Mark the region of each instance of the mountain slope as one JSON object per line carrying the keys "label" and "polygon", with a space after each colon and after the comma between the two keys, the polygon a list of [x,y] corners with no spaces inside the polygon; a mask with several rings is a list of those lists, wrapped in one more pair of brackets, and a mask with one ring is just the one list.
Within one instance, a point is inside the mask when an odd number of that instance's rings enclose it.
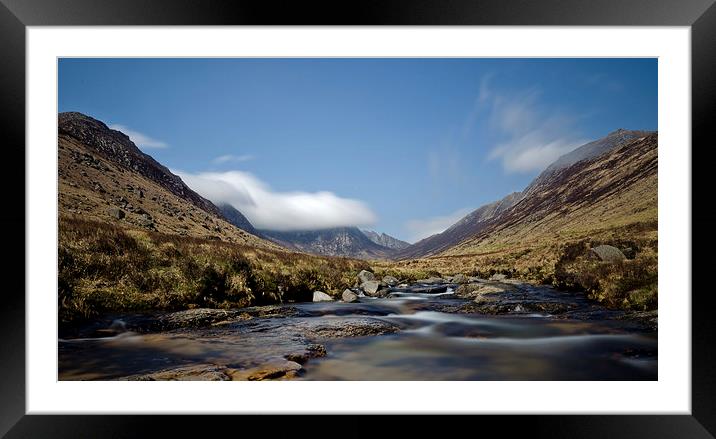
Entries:
{"label": "mountain slope", "polygon": [[638,138],[653,134],[653,132],[621,129],[617,129],[604,137],[581,146],[570,152],[565,154],[560,157],[543,171],[542,176],[547,175],[553,172],[567,167],[579,161],[599,156],[608,151],[616,147]]}
{"label": "mountain slope", "polygon": [[370,230],[361,230],[370,240],[379,245],[395,250],[400,250],[411,245],[406,242],[393,237],[384,233],[380,233]]}
{"label": "mountain slope", "polygon": [[157,184],[173,194],[189,202],[204,211],[220,216],[220,211],[215,205],[189,188],[181,179],[151,157],[140,150],[130,139],[127,135],[119,131],[108,128],[104,123],[78,112],[59,113],[58,120],[58,128],[59,134],[65,134],[75,138],[91,150],[125,169],[139,174]]}
{"label": "mountain slope", "polygon": [[216,206],[190,189],[182,180],[152,158],[142,152],[121,132],[109,129],[104,123],[79,113],[60,113],[58,117],[58,138],[59,214],[80,216],[85,219],[94,219],[123,226],[195,237],[201,237],[249,244],[263,247],[278,248],[275,244],[252,235],[228,223]]}
{"label": "mountain slope", "polygon": [[601,155],[577,162],[567,167],[556,169],[537,179],[525,190],[522,200],[486,225],[481,232],[442,253],[444,255],[461,255],[500,251],[517,247],[528,247],[537,242],[561,242],[580,238],[637,224],[655,230],[657,218],[657,206],[658,135],[653,133],[624,143]]}
{"label": "mountain slope", "polygon": [[256,236],[260,236],[259,232],[258,232],[247,218],[239,211],[229,204],[219,204],[218,207],[223,215],[229,223],[235,226]]}
{"label": "mountain slope", "polygon": [[433,235],[395,253],[393,257],[397,259],[402,259],[417,258],[437,254],[478,233],[488,224],[490,220],[518,202],[522,199],[522,193],[515,192],[495,202],[482,206],[469,214],[443,232]]}
{"label": "mountain slope", "polygon": [[530,188],[541,185],[543,181],[555,173],[583,160],[599,156],[613,149],[626,144],[638,138],[644,137],[654,133],[646,131],[639,131],[619,129],[599,139],[581,146],[559,158],[535,178],[523,192],[515,192],[498,201],[482,206],[469,214],[443,232],[424,239],[396,253],[394,257],[398,259],[406,259],[424,257],[441,253],[446,251],[463,241],[482,232],[490,224],[504,212],[524,199],[530,196]]}
{"label": "mountain slope", "polygon": [[365,259],[377,259],[386,258],[392,253],[391,249],[377,244],[372,241],[356,227],[342,227],[329,229],[309,231],[293,231],[285,232],[261,230],[262,235],[285,247],[317,255],[351,257]]}

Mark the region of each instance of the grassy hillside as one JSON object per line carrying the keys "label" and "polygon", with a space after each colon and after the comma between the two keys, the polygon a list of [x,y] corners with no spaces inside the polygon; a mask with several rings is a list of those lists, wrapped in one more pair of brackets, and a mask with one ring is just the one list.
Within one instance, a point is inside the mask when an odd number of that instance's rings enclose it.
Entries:
{"label": "grassy hillside", "polygon": [[[421,276],[425,273],[455,274],[459,272],[470,275],[488,276],[495,273],[502,273],[528,280],[571,288],[584,288],[595,298],[613,306],[644,308],[654,308],[656,304],[658,230],[657,189],[657,135],[653,134],[628,143],[594,159],[583,161],[538,179],[526,189],[524,198],[484,228],[481,232],[436,256],[420,259],[374,264],[381,270],[408,277],[416,273]],[[619,264],[597,263],[584,258],[589,247],[608,243],[620,248],[633,257]]]}
{"label": "grassy hillside", "polygon": [[188,237],[120,226],[98,221],[62,215],[59,224],[59,304],[60,322],[67,323],[109,312],[181,309],[200,307],[227,308],[263,304],[310,300],[313,291],[318,290],[337,295],[354,283],[358,272],[369,267],[365,261],[331,257],[320,257],[270,248],[197,237]]}
{"label": "grassy hillside", "polygon": [[280,248],[275,244],[259,238],[234,226],[221,217],[201,209],[187,200],[173,194],[157,183],[102,156],[71,136],[60,133],[58,143],[58,161],[59,179],[58,196],[59,212],[128,227],[142,228],[150,231],[220,240],[270,248]]}

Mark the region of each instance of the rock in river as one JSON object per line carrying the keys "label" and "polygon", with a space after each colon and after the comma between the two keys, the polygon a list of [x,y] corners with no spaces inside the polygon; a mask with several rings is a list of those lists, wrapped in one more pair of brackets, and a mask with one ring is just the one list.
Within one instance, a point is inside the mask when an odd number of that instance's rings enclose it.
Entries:
{"label": "rock in river", "polygon": [[509,285],[495,282],[488,283],[477,283],[461,285],[456,289],[455,294],[456,297],[468,299],[474,299],[486,294],[502,293],[515,291],[515,288]]}
{"label": "rock in river", "polygon": [[380,288],[380,282],[373,280],[372,280],[361,283],[361,287],[366,295],[371,296],[377,295],[376,294]]}
{"label": "rock in river", "polygon": [[349,289],[346,289],[342,294],[342,300],[345,302],[350,303],[357,302],[358,300],[358,295]]}
{"label": "rock in river", "polygon": [[392,276],[387,275],[382,278],[383,283],[384,283],[390,286],[394,286],[398,284],[399,280],[396,278]]}
{"label": "rock in river", "polygon": [[324,302],[333,301],[333,299],[327,294],[323,292],[319,291],[314,291],[313,296],[313,302]]}
{"label": "rock in river", "polygon": [[375,280],[375,276],[372,272],[365,270],[360,271],[357,276],[360,283],[364,283]]}

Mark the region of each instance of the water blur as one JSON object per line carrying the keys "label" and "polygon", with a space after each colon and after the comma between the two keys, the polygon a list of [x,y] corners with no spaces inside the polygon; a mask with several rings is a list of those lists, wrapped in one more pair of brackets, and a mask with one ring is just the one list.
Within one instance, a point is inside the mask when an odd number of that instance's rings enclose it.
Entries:
{"label": "water blur", "polygon": [[[180,327],[156,332],[131,330],[134,316],[119,316],[93,332],[62,338],[59,343],[59,377],[63,380],[106,380],[195,365],[245,370],[273,362],[300,358],[300,373],[294,378],[307,380],[657,380],[657,333],[628,320],[614,318],[613,312],[586,305],[583,314],[560,316],[526,311],[518,304],[506,315],[488,315],[466,311],[464,307],[469,301],[453,298],[449,288],[445,294],[420,294],[404,291],[393,292],[389,298],[361,298],[359,303],[326,302],[282,305],[261,316],[237,318],[235,313],[225,320],[198,327]],[[319,350],[321,355],[308,355]],[[144,316],[145,321],[155,316]]]}

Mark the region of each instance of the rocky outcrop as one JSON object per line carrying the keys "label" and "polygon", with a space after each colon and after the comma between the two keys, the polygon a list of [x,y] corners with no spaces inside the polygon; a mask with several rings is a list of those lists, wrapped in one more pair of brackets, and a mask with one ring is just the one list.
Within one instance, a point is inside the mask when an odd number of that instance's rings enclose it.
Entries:
{"label": "rocky outcrop", "polygon": [[131,172],[135,172],[157,183],[176,196],[188,201],[203,211],[222,217],[221,212],[215,205],[189,188],[181,179],[151,157],[140,150],[130,139],[127,135],[119,131],[111,129],[101,121],[77,112],[67,112],[58,114],[58,133],[73,137],[91,148],[104,158],[113,162]]}
{"label": "rocky outcrop", "polygon": [[287,248],[318,255],[349,257],[365,259],[388,259],[394,250],[377,244],[372,241],[356,227],[341,227],[321,230],[295,231],[285,231],[259,230],[261,235]]}
{"label": "rocky outcrop", "polygon": [[361,230],[370,240],[377,244],[390,249],[395,250],[400,250],[411,245],[406,242],[393,237],[384,233],[378,233],[374,231],[368,230]]}

